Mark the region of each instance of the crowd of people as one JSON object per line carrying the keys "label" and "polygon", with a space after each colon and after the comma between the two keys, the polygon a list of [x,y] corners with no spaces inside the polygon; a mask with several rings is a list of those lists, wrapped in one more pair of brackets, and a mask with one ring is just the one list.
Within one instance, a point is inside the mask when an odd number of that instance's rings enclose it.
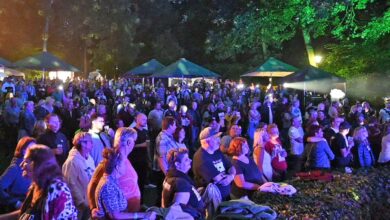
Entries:
{"label": "crowd of people", "polygon": [[249,198],[265,184],[273,181],[279,182],[293,177],[296,173],[309,170],[329,170],[336,169],[349,173],[359,167],[373,167],[390,163],[390,98],[386,98],[384,107],[376,110],[366,101],[350,104],[345,101],[331,100],[327,97],[317,101],[308,99],[302,104],[302,97],[286,90],[273,90],[263,91],[253,84],[245,88],[237,87],[238,82],[228,80],[209,83],[201,79],[190,86],[182,83],[167,87],[159,80],[153,86],[148,80],[143,84],[126,79],[96,81],[77,78],[71,81],[46,80],[26,81],[22,79],[6,78],[2,84],[2,117],[5,140],[3,148],[4,152],[14,152],[12,162],[0,177],[0,204],[13,212],[0,218],[29,219],[155,219],[158,213],[144,207],[145,188],[155,187],[157,194],[155,206],[165,208],[180,204],[183,211],[197,219],[205,216],[207,207],[211,200],[225,201],[230,199]]}

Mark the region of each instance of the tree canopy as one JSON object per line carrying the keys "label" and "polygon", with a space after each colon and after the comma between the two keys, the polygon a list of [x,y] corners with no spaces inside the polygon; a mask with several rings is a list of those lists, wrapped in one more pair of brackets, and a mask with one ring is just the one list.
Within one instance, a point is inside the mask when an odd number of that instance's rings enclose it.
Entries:
{"label": "tree canopy", "polygon": [[309,42],[318,51],[325,53],[325,61],[321,67],[345,77],[361,74],[388,71],[390,20],[389,2],[385,0],[287,0],[283,1],[273,0],[201,0],[197,1],[181,0],[158,1],[154,0],[135,1],[121,0],[69,0],[65,1],[53,0],[9,0],[0,7],[0,56],[12,60],[17,60],[42,50],[42,42],[46,21],[48,21],[48,50],[58,56],[80,68],[89,71],[98,68],[111,75],[125,72],[133,67],[155,58],[167,65],[182,57],[192,60],[226,76],[236,78],[241,74],[258,65],[271,56],[283,59],[298,67],[303,67],[308,63],[305,48]]}

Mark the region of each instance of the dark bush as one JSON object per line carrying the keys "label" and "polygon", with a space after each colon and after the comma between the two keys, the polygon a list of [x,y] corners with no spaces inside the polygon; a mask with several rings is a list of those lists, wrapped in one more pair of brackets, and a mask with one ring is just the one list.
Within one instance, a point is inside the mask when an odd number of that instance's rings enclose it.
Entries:
{"label": "dark bush", "polygon": [[256,203],[269,206],[279,213],[279,218],[306,219],[390,219],[390,166],[383,167],[357,170],[354,174],[346,174],[338,172],[333,172],[335,179],[331,182],[305,181],[294,179],[286,182],[295,187],[298,191],[294,196],[290,197],[258,192],[252,198]]}

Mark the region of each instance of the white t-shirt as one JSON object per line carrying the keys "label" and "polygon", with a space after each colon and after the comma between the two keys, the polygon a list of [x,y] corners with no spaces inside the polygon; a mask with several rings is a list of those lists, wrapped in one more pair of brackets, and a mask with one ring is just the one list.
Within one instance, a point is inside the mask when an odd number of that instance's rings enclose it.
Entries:
{"label": "white t-shirt", "polygon": [[300,155],[303,153],[304,149],[304,144],[303,142],[301,143],[298,142],[294,139],[301,138],[302,138],[303,141],[304,134],[303,128],[301,127],[297,128],[293,126],[292,125],[289,129],[288,134],[289,135],[291,148],[290,153],[293,155]]}

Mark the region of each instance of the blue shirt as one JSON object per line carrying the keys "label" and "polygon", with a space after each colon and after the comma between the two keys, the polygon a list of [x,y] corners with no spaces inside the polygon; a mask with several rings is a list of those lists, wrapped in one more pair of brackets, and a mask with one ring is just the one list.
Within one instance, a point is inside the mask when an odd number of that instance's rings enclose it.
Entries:
{"label": "blue shirt", "polygon": [[17,201],[23,202],[31,184],[31,180],[22,176],[22,170],[20,166],[21,162],[22,162],[23,158],[18,158],[14,157],[12,160],[10,165],[4,172],[0,177],[0,204],[11,205],[15,205]]}

